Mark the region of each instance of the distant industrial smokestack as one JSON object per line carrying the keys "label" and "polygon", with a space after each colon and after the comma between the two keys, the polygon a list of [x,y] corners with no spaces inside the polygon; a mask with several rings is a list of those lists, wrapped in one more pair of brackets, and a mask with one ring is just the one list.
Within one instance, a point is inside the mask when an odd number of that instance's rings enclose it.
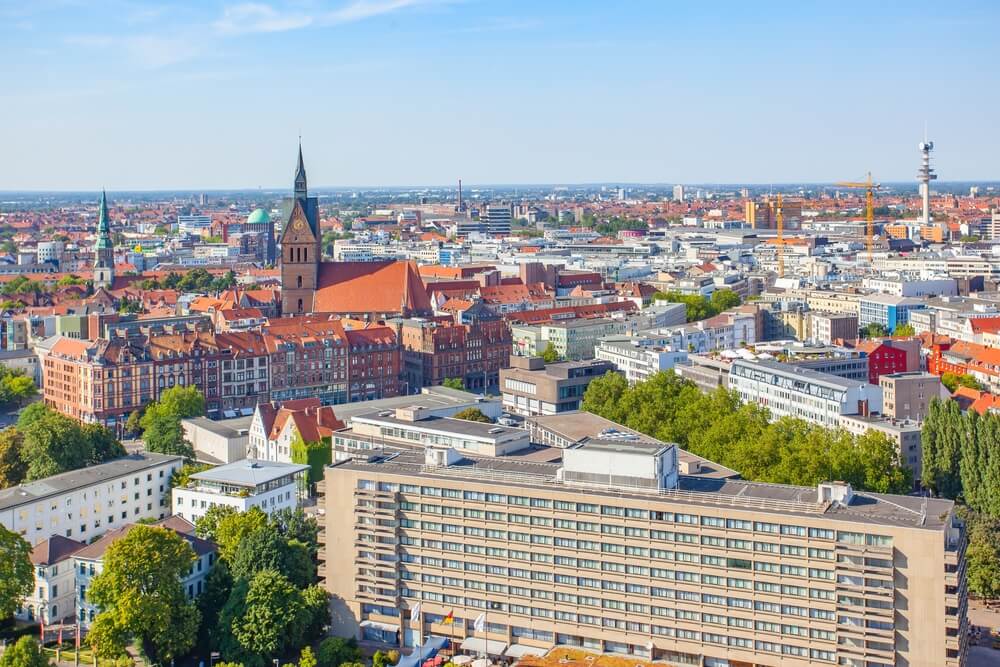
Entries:
{"label": "distant industrial smokestack", "polygon": [[457,211],[461,213],[464,209],[463,199],[462,192],[462,181],[460,178],[458,181],[458,200]]}

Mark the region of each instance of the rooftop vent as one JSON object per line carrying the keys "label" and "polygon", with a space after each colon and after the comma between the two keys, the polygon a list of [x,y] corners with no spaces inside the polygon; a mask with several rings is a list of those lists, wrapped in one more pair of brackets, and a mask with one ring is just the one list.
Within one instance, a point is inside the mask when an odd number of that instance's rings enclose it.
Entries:
{"label": "rooftop vent", "polygon": [[853,496],[853,490],[850,484],[842,481],[833,481],[818,484],[818,502],[828,502],[845,506],[849,505]]}

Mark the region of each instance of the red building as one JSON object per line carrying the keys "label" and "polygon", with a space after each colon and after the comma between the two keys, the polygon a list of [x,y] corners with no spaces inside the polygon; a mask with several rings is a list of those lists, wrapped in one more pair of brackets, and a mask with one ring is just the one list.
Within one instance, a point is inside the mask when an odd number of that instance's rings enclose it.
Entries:
{"label": "red building", "polygon": [[856,349],[862,352],[869,358],[869,377],[868,382],[875,385],[879,385],[879,379],[882,375],[907,371],[907,355],[906,350],[894,347],[881,341],[861,341],[856,345]]}

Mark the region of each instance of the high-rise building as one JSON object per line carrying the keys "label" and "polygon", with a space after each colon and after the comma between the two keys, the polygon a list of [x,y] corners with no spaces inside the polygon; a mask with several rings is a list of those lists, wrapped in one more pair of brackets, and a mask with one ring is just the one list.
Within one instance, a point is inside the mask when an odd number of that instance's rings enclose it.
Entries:
{"label": "high-rise building", "polygon": [[[766,198],[759,202],[750,200],[745,203],[745,220],[748,226],[757,229],[777,229],[777,198]],[[782,204],[783,225],[785,229],[799,228],[802,218],[802,201],[784,198]]]}
{"label": "high-rise building", "polygon": [[683,185],[678,184],[673,186],[673,201],[678,202],[683,202],[685,197]]}
{"label": "high-rise building", "polygon": [[491,204],[484,207],[480,215],[480,219],[483,224],[485,233],[492,236],[499,235],[507,236],[511,233],[512,213],[512,207],[508,204]]}
{"label": "high-rise building", "polygon": [[610,429],[552,457],[511,455],[493,457],[435,445],[365,454],[327,467],[321,489],[321,576],[334,601],[333,633],[393,645],[449,639],[463,650],[513,658],[564,646],[674,665],[789,667],[827,665],[937,667],[961,667],[968,640],[964,526],[949,500],[856,492],[845,482],[822,483],[813,488],[757,483],[722,477],[711,462],[683,461],[677,446]]}
{"label": "high-rise building", "polygon": [[97,228],[96,227],[95,255],[93,275],[93,283],[95,288],[110,288],[114,278],[114,245],[110,233],[110,222],[107,204],[106,192],[102,191]]}

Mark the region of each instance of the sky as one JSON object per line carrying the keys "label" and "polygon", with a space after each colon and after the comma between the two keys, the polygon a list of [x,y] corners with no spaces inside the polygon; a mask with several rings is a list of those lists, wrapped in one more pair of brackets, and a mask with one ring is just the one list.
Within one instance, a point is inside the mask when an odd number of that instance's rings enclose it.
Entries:
{"label": "sky", "polygon": [[857,180],[869,171],[881,182],[914,180],[925,126],[936,145],[933,162],[942,180],[1000,180],[1000,133],[995,125],[1000,101],[1000,3],[991,1],[825,2],[510,0],[209,0],[170,3],[133,0],[0,0],[0,190],[131,190],[290,187],[300,134],[311,185],[320,187],[466,184],[679,183],[791,183]]}

